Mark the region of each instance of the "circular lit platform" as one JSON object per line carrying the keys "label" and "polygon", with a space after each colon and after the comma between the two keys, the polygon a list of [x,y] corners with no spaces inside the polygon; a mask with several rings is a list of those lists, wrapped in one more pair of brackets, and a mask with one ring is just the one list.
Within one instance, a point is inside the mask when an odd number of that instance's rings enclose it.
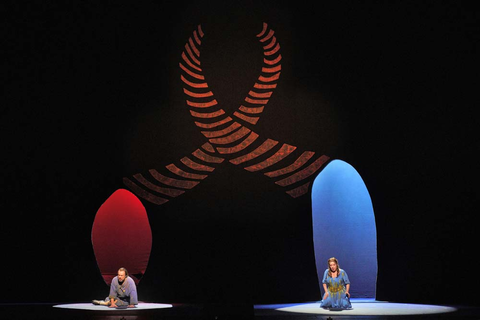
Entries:
{"label": "circular lit platform", "polygon": [[452,312],[458,310],[454,307],[435,305],[399,303],[394,303],[371,300],[361,301],[354,301],[352,298],[352,309],[346,310],[330,310],[321,308],[319,302],[281,305],[268,305],[256,306],[256,309],[272,309],[278,311],[296,313],[303,313],[325,315],[350,315],[355,316],[360,315],[364,316],[368,315],[373,316],[413,315],[436,314]]}
{"label": "circular lit platform", "polygon": [[59,308],[69,309],[82,310],[105,311],[115,312],[120,311],[149,310],[156,309],[171,308],[172,306],[171,304],[149,303],[140,303],[134,308],[126,308],[120,309],[114,308],[110,308],[106,306],[96,305],[91,304],[93,303],[74,303],[70,304],[63,304],[55,305],[52,307]]}

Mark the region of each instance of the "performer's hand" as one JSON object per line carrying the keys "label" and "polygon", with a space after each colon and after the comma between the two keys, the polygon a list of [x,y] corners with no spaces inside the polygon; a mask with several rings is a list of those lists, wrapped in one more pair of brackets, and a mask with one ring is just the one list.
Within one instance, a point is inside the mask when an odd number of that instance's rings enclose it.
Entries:
{"label": "performer's hand", "polygon": [[347,292],[345,293],[348,298],[350,298],[350,294]]}
{"label": "performer's hand", "polygon": [[328,292],[326,292],[323,298],[323,300],[327,299],[329,295]]}
{"label": "performer's hand", "polygon": [[109,307],[110,308],[114,308],[119,307],[114,303],[116,302],[114,302],[110,304]]}

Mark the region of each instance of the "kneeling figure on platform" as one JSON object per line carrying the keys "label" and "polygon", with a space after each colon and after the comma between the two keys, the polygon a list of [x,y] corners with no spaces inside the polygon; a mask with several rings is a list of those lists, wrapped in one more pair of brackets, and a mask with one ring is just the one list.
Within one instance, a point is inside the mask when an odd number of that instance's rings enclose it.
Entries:
{"label": "kneeling figure on platform", "polygon": [[351,309],[352,307],[350,300],[350,293],[349,295],[350,283],[347,274],[344,270],[339,268],[338,260],[333,257],[328,260],[328,269],[325,270],[324,274],[323,281],[322,281],[325,294],[321,302],[320,307],[330,309]]}
{"label": "kneeling figure on platform", "polygon": [[125,307],[134,308],[138,303],[137,291],[135,283],[133,279],[128,276],[128,271],[123,267],[118,270],[117,276],[113,278],[111,283],[109,296],[103,300],[92,300],[92,303],[96,305],[103,305],[107,306],[111,308],[121,307]]}

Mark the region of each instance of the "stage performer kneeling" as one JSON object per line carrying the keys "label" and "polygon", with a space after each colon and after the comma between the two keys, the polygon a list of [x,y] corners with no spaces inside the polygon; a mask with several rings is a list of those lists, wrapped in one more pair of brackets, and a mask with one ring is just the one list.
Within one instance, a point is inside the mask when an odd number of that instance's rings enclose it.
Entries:
{"label": "stage performer kneeling", "polygon": [[349,292],[350,286],[350,282],[348,278],[347,273],[339,267],[338,260],[333,257],[328,260],[328,269],[325,270],[323,279],[322,281],[325,294],[321,302],[320,307],[330,309],[351,309],[350,296]]}
{"label": "stage performer kneeling", "polygon": [[111,307],[109,308],[121,307],[125,307],[134,308],[138,303],[137,291],[135,283],[133,279],[128,276],[128,271],[123,267],[118,270],[117,276],[113,278],[111,283],[109,296],[103,300],[92,300],[92,303],[96,305],[103,305]]}

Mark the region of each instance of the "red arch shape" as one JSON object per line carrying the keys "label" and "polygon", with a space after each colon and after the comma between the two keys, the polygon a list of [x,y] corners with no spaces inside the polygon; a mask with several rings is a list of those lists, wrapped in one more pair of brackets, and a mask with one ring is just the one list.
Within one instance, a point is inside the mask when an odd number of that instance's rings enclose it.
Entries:
{"label": "red arch shape", "polygon": [[134,281],[138,284],[145,272],[149,261],[152,244],[152,235],[147,213],[141,202],[134,194],[127,190],[123,189],[118,189],[102,204],[96,214],[92,229],[92,244],[99,269],[106,284],[109,285],[120,267],[125,267]]}

